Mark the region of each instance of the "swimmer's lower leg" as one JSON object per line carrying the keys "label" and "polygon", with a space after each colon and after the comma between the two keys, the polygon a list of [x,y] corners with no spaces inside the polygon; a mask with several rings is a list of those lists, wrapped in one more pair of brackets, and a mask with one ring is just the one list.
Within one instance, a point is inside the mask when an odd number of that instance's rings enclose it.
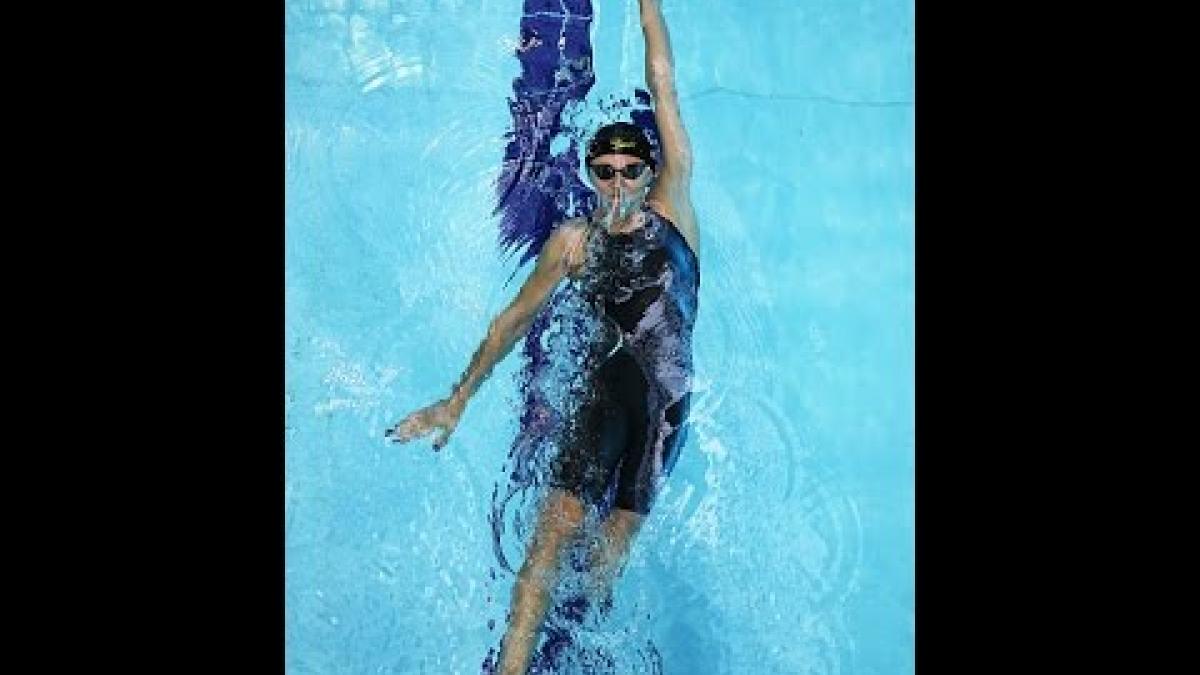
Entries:
{"label": "swimmer's lower leg", "polygon": [[583,507],[579,500],[565,492],[555,491],[549,498],[539,517],[539,521],[531,546],[514,585],[508,628],[502,641],[499,662],[499,674],[504,675],[524,675],[539,631],[550,603],[558,578],[560,556],[565,546],[576,533],[583,521]]}
{"label": "swimmer's lower leg", "polygon": [[600,536],[591,549],[589,556],[590,589],[593,597],[603,601],[608,600],[617,579],[623,571],[633,540],[640,529],[644,519],[644,515],[622,509],[614,509],[604,522]]}
{"label": "swimmer's lower leg", "polygon": [[504,675],[524,675],[543,619],[553,592],[553,575],[542,570],[524,565],[514,587],[508,628],[502,642],[499,663],[499,674]]}

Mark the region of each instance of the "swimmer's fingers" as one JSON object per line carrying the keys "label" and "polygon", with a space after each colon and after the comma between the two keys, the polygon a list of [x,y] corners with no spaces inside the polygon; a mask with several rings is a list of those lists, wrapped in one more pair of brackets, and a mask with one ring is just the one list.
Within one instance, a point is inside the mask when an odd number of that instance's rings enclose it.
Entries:
{"label": "swimmer's fingers", "polygon": [[428,408],[411,414],[386,432],[384,436],[390,436],[393,441],[402,443],[427,434],[433,429]]}
{"label": "swimmer's fingers", "polygon": [[385,436],[389,436],[395,442],[403,443],[427,435],[441,428],[441,433],[435,437],[433,446],[435,450],[440,450],[445,445],[457,424],[459,416],[459,409],[446,405],[444,401],[411,414],[391,429],[385,432]]}
{"label": "swimmer's fingers", "polygon": [[607,229],[611,230],[616,220],[618,211],[620,210],[621,196],[621,189],[619,184],[616,188],[612,201],[605,216],[606,223],[605,224]]}
{"label": "swimmer's fingers", "polygon": [[442,430],[433,441],[433,449],[436,451],[440,451],[446,444],[454,429],[454,425],[441,425]]}

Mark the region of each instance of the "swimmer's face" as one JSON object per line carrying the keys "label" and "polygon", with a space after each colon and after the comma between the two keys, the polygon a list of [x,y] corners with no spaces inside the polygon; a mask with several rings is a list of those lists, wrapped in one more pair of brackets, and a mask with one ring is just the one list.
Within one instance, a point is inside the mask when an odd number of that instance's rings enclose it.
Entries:
{"label": "swimmer's face", "polygon": [[[612,203],[619,188],[625,200],[644,195],[654,177],[654,173],[646,162],[638,156],[620,154],[607,154],[594,157],[588,164],[588,174],[594,186],[606,202]],[[637,176],[630,179],[630,175]]]}

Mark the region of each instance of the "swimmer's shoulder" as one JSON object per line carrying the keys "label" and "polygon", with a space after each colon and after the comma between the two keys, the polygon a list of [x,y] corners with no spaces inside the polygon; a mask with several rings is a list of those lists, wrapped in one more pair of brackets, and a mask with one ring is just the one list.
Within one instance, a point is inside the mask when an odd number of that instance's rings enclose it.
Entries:
{"label": "swimmer's shoulder", "polygon": [[583,267],[586,256],[586,242],[590,230],[588,218],[582,217],[575,217],[563,221],[555,230],[551,236],[559,240],[555,243],[561,248],[565,272],[572,277],[576,276]]}
{"label": "swimmer's shoulder", "polygon": [[589,223],[588,219],[582,216],[578,216],[563,221],[557,229],[562,232],[567,236],[575,237],[580,236],[587,230]]}

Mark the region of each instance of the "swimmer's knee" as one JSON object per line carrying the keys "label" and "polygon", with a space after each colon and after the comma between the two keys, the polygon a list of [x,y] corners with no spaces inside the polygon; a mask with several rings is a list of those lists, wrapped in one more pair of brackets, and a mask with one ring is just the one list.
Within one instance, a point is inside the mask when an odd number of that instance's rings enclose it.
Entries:
{"label": "swimmer's knee", "polygon": [[528,582],[535,581],[542,585],[552,584],[562,552],[582,529],[584,518],[584,509],[581,501],[575,495],[555,487],[548,493],[542,506],[537,529],[528,547],[526,557],[518,577]]}
{"label": "swimmer's knee", "polygon": [[646,516],[645,514],[622,508],[614,508],[609,517],[613,522],[613,529],[618,532],[629,537],[639,531],[645,520]]}
{"label": "swimmer's knee", "polygon": [[646,515],[621,508],[614,508],[608,516],[602,529],[601,539],[599,543],[603,554],[607,557],[624,555],[634,538],[640,530]]}
{"label": "swimmer's knee", "polygon": [[547,527],[562,535],[571,535],[582,526],[586,512],[585,506],[582,500],[571,492],[561,488],[552,488],[547,496],[543,511]]}
{"label": "swimmer's knee", "polygon": [[546,501],[542,503],[540,520],[534,544],[536,549],[548,543],[555,549],[560,548],[583,527],[584,506],[580,498],[563,489],[553,488],[546,497]]}

